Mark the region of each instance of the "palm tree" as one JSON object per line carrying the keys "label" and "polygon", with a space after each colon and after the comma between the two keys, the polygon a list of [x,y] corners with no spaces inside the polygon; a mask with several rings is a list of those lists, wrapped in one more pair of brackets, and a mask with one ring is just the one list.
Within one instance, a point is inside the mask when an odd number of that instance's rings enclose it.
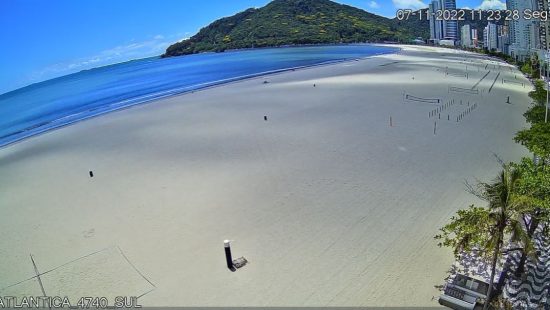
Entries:
{"label": "palm tree", "polygon": [[486,310],[493,297],[494,281],[497,263],[502,254],[505,243],[510,242],[520,245],[522,250],[532,252],[533,244],[525,231],[520,221],[521,215],[527,211],[524,203],[517,203],[522,199],[516,199],[514,187],[520,176],[519,172],[510,165],[503,165],[503,169],[492,183],[479,182],[476,186],[467,185],[469,192],[486,201],[488,207],[476,207],[472,205],[469,209],[459,210],[456,216],[452,218],[450,223],[440,229],[442,233],[434,238],[441,240],[439,245],[454,247],[455,256],[462,251],[474,251],[491,260],[491,274],[488,292],[488,298],[483,308]]}
{"label": "palm tree", "polygon": [[[541,222],[547,222],[550,218],[550,166],[544,164],[544,161],[538,164],[528,158],[524,158],[521,163],[513,164],[515,169],[519,170],[521,174],[521,178],[514,188],[518,202],[523,204],[529,207],[526,214],[524,214],[524,218],[529,217],[530,221],[524,220],[527,233],[533,239],[534,232]],[[524,272],[525,263],[527,258],[527,252],[523,251],[516,273],[517,276]]]}

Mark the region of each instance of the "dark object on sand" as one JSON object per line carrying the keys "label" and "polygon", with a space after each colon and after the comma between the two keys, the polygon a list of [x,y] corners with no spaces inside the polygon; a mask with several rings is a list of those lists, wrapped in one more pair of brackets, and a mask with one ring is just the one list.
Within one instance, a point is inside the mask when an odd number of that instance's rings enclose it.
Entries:
{"label": "dark object on sand", "polygon": [[264,80],[263,84],[268,84],[269,82],[270,81]]}
{"label": "dark object on sand", "polygon": [[510,104],[511,104],[510,100],[510,96],[508,96],[507,99],[507,103]]}
{"label": "dark object on sand", "polygon": [[94,176],[94,175],[93,171],[89,171],[89,175],[92,179]]}
{"label": "dark object on sand", "polygon": [[230,270],[234,270],[233,262],[231,253],[230,242],[229,240],[225,240],[224,242],[224,246],[226,259],[227,266]]}
{"label": "dark object on sand", "polygon": [[233,266],[238,269],[244,267],[248,262],[246,258],[242,257],[233,260]]}
{"label": "dark object on sand", "polygon": [[314,87],[316,87],[316,84],[313,84]]}
{"label": "dark object on sand", "polygon": [[267,121],[268,120],[267,116],[264,116],[264,121]]}

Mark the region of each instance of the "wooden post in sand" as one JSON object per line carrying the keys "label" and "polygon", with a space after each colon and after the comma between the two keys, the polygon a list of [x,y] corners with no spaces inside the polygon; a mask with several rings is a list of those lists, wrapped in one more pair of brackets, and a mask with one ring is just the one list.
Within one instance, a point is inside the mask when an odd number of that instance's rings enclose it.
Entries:
{"label": "wooden post in sand", "polygon": [[391,115],[389,119],[390,123],[390,127],[393,127],[393,121]]}
{"label": "wooden post in sand", "polygon": [[264,116],[264,121],[267,121],[268,120],[267,116]]}
{"label": "wooden post in sand", "polygon": [[232,257],[230,245],[230,240],[225,240],[224,242],[224,246],[226,259],[227,267],[232,270],[234,269]]}

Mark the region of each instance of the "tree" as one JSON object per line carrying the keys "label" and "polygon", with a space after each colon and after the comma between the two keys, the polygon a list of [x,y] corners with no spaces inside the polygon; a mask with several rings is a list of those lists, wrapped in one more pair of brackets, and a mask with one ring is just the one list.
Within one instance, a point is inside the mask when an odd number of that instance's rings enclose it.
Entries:
{"label": "tree", "polygon": [[531,67],[532,77],[537,79],[540,78],[540,65],[537,53],[534,53],[531,58],[530,60],[531,64]]}
{"label": "tree", "polygon": [[525,74],[529,76],[532,76],[533,72],[531,64],[532,63],[528,60],[522,65],[520,70]]}
{"label": "tree", "polygon": [[528,204],[532,205],[532,208],[537,208],[550,211],[550,165],[536,164],[529,158],[523,158],[521,162],[511,164],[513,168],[519,172],[520,176],[514,188],[516,197],[521,200],[523,204]]}
{"label": "tree", "polygon": [[534,84],[535,88],[536,89],[530,92],[529,93],[529,97],[531,97],[535,102],[538,105],[544,106],[546,102],[547,96],[547,92],[545,88],[544,87],[544,82],[540,80],[536,80]]}
{"label": "tree", "polygon": [[546,110],[544,106],[545,105],[535,105],[530,108],[525,114],[524,112],[524,118],[525,116],[527,122],[531,124],[538,123],[543,123],[545,119]]}
{"label": "tree", "polygon": [[[533,237],[534,233],[540,222],[547,222],[550,218],[550,166],[541,164],[537,165],[530,159],[525,158],[518,164],[512,164],[514,168],[520,172],[521,176],[514,188],[519,201],[520,200],[525,204],[530,206],[530,213],[524,215],[524,219],[525,224],[529,238]],[[523,252],[516,273],[517,276],[524,272],[525,265],[527,257],[527,253]],[[525,216],[528,216],[530,220],[528,223]]]}
{"label": "tree", "polygon": [[529,211],[521,199],[517,199],[514,188],[520,176],[519,171],[510,165],[503,165],[503,169],[492,183],[479,182],[475,187],[468,185],[468,189],[471,193],[487,202],[487,207],[476,207],[472,205],[467,209],[458,211],[456,216],[451,218],[451,222],[440,229],[441,234],[434,237],[441,242],[437,245],[452,247],[456,255],[462,251],[476,251],[483,257],[491,260],[491,276],[489,285],[488,296],[484,309],[486,309],[493,297],[494,281],[497,263],[502,254],[504,244],[510,242],[520,245],[522,250],[528,253],[533,253],[533,246],[532,242],[522,226],[520,219],[521,215]]}
{"label": "tree", "polygon": [[525,129],[520,131],[516,134],[515,141],[523,145],[533,153],[545,159],[550,158],[550,123],[535,123],[529,129]]}

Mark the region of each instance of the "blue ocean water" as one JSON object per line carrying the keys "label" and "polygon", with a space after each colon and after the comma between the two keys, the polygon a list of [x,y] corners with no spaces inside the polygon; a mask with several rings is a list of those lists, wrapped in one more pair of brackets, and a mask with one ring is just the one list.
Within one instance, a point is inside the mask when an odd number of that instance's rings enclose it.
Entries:
{"label": "blue ocean water", "polygon": [[259,49],[236,51],[221,53],[209,53],[163,59],[159,57],[147,58],[83,71],[32,85],[0,95],[0,147],[40,133],[88,118],[141,103],[214,85],[273,72],[365,57],[396,52],[397,48],[362,44],[360,45],[340,45]]}

